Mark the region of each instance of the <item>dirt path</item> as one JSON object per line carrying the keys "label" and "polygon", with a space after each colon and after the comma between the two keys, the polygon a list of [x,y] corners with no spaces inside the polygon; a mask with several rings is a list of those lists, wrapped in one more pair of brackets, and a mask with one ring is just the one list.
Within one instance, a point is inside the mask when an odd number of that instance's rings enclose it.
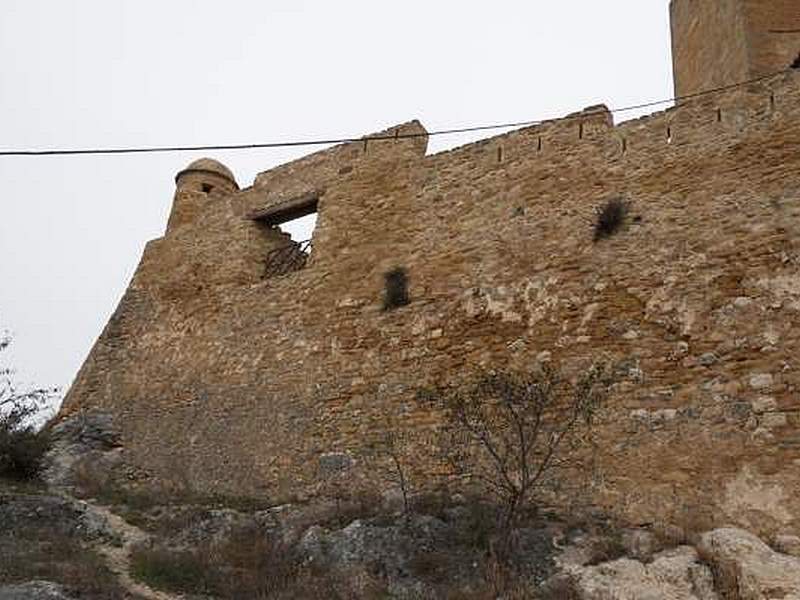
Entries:
{"label": "dirt path", "polygon": [[105,562],[110,571],[118,578],[119,583],[124,589],[135,597],[150,600],[179,600],[183,596],[170,594],[156,590],[133,579],[130,573],[131,559],[131,552],[135,545],[145,541],[150,537],[147,533],[125,521],[124,519],[107,508],[85,501],[69,498],[76,506],[95,515],[105,522],[109,531],[113,533],[122,542],[117,546],[106,541],[96,542],[95,549]]}

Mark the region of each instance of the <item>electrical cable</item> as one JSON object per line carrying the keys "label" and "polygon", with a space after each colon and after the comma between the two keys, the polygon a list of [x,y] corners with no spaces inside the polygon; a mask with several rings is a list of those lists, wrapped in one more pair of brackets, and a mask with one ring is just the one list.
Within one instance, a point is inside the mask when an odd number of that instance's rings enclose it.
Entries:
{"label": "electrical cable", "polygon": [[[186,146],[104,148],[36,150],[0,150],[0,156],[50,156],[132,154],[177,152],[216,151],[281,148],[340,144],[347,143],[405,139],[421,137],[430,137],[491,130],[519,128],[583,118],[585,114],[577,113],[568,116],[544,119],[446,129],[428,132],[387,134],[361,137],[350,137],[310,140],[241,144],[222,144]],[[694,93],[662,100],[652,101],[608,110],[614,114],[655,107],[673,102],[677,104],[689,100],[723,92],[757,83],[796,69],[790,68],[744,81]]]}

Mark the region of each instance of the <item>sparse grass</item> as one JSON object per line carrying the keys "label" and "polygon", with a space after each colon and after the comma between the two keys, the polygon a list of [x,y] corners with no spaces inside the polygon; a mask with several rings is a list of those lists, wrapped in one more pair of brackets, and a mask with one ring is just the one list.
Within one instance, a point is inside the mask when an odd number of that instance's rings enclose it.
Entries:
{"label": "sparse grass", "polygon": [[214,586],[214,582],[210,572],[207,557],[195,551],[191,552],[182,552],[172,551],[160,546],[135,549],[131,557],[131,575],[136,579],[141,581],[154,588],[173,592],[202,594],[211,593]]}
{"label": "sparse grass", "polygon": [[0,582],[19,583],[34,580],[47,580],[62,584],[68,589],[79,593],[81,597],[114,600],[126,597],[113,575],[106,567],[102,560],[96,553],[73,538],[50,529],[31,529],[0,537],[0,546],[2,550],[2,560],[0,560]]}
{"label": "sparse grass", "polygon": [[630,203],[622,198],[616,197],[610,199],[601,207],[596,212],[596,219],[594,227],[594,242],[610,237],[619,231],[624,224],[629,212]]}
{"label": "sparse grass", "polygon": [[266,498],[255,498],[239,496],[229,496],[221,494],[206,494],[190,492],[176,492],[162,489],[158,487],[142,487],[138,489],[134,489],[118,486],[109,479],[94,475],[81,479],[79,495],[85,498],[91,497],[102,504],[117,506],[123,506],[136,510],[146,510],[162,506],[201,506],[208,509],[215,508],[227,508],[244,512],[253,512],[270,508],[276,504]]}
{"label": "sparse grass", "polygon": [[575,583],[571,577],[567,575],[562,575],[549,580],[546,584],[539,589],[536,596],[537,600],[580,600],[580,596],[576,588]]}
{"label": "sparse grass", "polygon": [[488,504],[476,501],[471,501],[465,505],[466,512],[464,516],[465,521],[459,529],[459,541],[467,547],[488,552],[493,538],[498,534],[500,514],[500,508]]}
{"label": "sparse grass", "polygon": [[410,500],[410,504],[412,512],[434,516],[442,519],[446,518],[446,510],[454,505],[446,492],[424,492],[412,496]]}
{"label": "sparse grass", "polygon": [[620,531],[612,531],[605,534],[601,534],[597,536],[591,546],[591,556],[586,565],[597,565],[603,563],[614,561],[627,555],[627,549],[622,538]]}
{"label": "sparse grass", "polygon": [[739,582],[739,574],[734,564],[722,564],[713,560],[711,556],[701,544],[696,548],[699,562],[707,566],[711,571],[714,582],[714,587],[718,595],[721,600],[737,600],[740,598],[739,591],[740,587]]}
{"label": "sparse grass", "polygon": [[698,546],[700,535],[717,527],[713,513],[704,507],[690,506],[685,506],[672,521],[660,521],[656,523],[652,530],[657,541],[664,548],[672,548],[683,545]]}
{"label": "sparse grass", "polygon": [[331,504],[320,512],[315,513],[315,524],[328,528],[340,528],[346,526],[356,520],[374,518],[381,514],[382,503],[381,499],[377,494],[363,493],[341,493],[329,499]]}
{"label": "sparse grass", "polygon": [[248,541],[241,537],[216,547],[208,542],[188,550],[177,551],[162,545],[146,546],[135,549],[132,555],[132,576],[152,587],[173,592],[195,594],[209,594],[226,598],[267,598],[268,594],[282,590],[290,583],[295,566],[288,553],[279,551],[265,540],[254,537]]}
{"label": "sparse grass", "polygon": [[418,553],[413,556],[409,563],[409,567],[412,573],[418,577],[430,583],[439,584],[446,583],[451,575],[454,563],[458,559],[453,554],[445,550],[433,549]]}
{"label": "sparse grass", "polygon": [[[379,599],[387,597],[384,587],[377,581],[363,577],[347,576],[336,577],[303,565],[296,560],[290,548],[279,541],[269,539],[255,530],[239,533],[221,545],[204,544],[189,551],[176,551],[163,546],[145,546],[134,550],[132,557],[132,575],[153,588],[178,593],[211,595],[216,598],[239,600],[281,600],[286,599],[331,600],[355,598]],[[360,589],[354,590],[357,582]]]}

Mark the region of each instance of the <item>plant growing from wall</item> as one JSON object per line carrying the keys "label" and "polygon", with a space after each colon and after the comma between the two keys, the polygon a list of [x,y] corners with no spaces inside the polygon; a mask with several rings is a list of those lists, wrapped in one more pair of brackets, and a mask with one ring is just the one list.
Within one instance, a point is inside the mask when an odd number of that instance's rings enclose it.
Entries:
{"label": "plant growing from wall", "polygon": [[596,210],[596,215],[594,229],[594,241],[596,242],[602,239],[609,238],[620,230],[628,216],[630,203],[622,198],[616,197],[610,199],[601,207]]}
{"label": "plant growing from wall", "polygon": [[[0,476],[17,479],[31,479],[38,475],[44,455],[49,447],[49,436],[47,430],[37,430],[33,418],[41,411],[48,400],[55,394],[56,390],[39,388],[19,392],[13,380],[13,370],[0,364]],[[11,338],[4,334],[0,339],[0,356],[11,345]]]}
{"label": "plant growing from wall", "polygon": [[408,449],[410,440],[408,431],[399,431],[394,422],[390,420],[385,424],[385,431],[369,448],[369,458],[382,479],[388,484],[398,490],[401,494],[403,505],[403,515],[408,516],[410,512],[410,497],[411,489],[407,466]]}
{"label": "plant growing from wall", "polygon": [[500,502],[502,509],[500,523],[501,543],[506,547],[518,517],[524,510],[535,507],[539,494],[565,470],[584,467],[576,451],[592,431],[596,415],[603,406],[613,383],[612,371],[602,362],[597,362],[573,379],[566,377],[559,369],[544,365],[528,372],[497,371],[481,372],[465,385],[440,387],[421,392],[421,397],[443,410],[445,417],[441,443],[443,457],[454,473],[479,484]]}
{"label": "plant growing from wall", "polygon": [[385,311],[394,309],[409,304],[408,287],[408,276],[404,267],[397,267],[384,274],[384,287],[383,310]]}

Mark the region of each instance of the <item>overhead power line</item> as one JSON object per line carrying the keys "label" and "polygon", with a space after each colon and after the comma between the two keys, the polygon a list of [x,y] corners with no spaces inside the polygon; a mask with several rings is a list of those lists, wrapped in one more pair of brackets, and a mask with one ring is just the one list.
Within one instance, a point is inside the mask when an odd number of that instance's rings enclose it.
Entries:
{"label": "overhead power line", "polygon": [[[0,156],[48,156],[134,154],[180,152],[242,150],[317,146],[369,141],[392,140],[450,135],[491,130],[517,128],[584,118],[583,114],[578,113],[562,117],[464,127],[439,130],[423,133],[406,133],[353,137],[241,144],[216,144],[189,146],[171,146],[65,149],[35,150],[0,150]],[[790,68],[737,83],[718,87],[700,92],[611,109],[608,111],[614,114],[655,107],[671,103],[677,103],[734,89],[757,83],[794,69]]]}

